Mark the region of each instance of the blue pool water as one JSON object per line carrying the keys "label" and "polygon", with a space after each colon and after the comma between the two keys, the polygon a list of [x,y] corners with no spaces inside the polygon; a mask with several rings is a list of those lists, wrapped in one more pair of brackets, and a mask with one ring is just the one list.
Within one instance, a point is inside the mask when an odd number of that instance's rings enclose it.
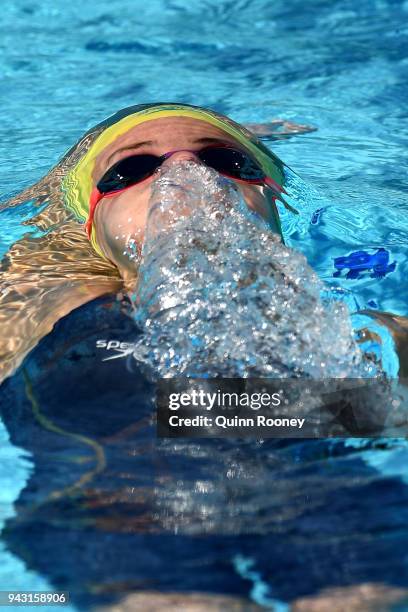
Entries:
{"label": "blue pool water", "polygon": [[[149,419],[151,390],[136,370],[124,376],[121,360],[103,365],[94,343],[102,332],[127,341],[136,334],[130,319],[124,324],[115,301],[102,299],[79,309],[58,324],[0,391],[3,420],[0,429],[0,589],[69,589],[72,610],[87,609],[98,603],[113,603],[133,591],[222,593],[250,598],[272,609],[331,588],[371,583],[408,588],[407,544],[408,446],[400,440],[229,443],[225,441],[158,443]],[[99,2],[17,0],[3,7],[0,17],[2,53],[0,190],[5,199],[41,177],[86,130],[122,107],[155,100],[178,101],[211,107],[241,122],[262,122],[278,117],[318,127],[314,133],[269,143],[272,149],[318,193],[303,210],[297,226],[288,230],[288,243],[303,252],[322,279],[346,292],[356,305],[408,315],[408,205],[407,192],[408,2],[385,0],[339,1],[261,0],[186,2],[179,0]],[[391,268],[382,276],[368,270],[347,279],[347,269],[335,278],[335,260],[362,251],[372,255],[385,248]],[[20,223],[31,214],[30,205],[1,213],[0,252],[28,230]],[[36,394],[36,404],[27,395],[27,372]]]}

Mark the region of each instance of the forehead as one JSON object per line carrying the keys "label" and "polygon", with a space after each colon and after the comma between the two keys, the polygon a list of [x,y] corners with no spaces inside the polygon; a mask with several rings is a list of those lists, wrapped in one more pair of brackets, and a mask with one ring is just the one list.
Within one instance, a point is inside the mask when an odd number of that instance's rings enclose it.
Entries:
{"label": "forehead", "polygon": [[210,138],[219,139],[225,142],[237,145],[237,141],[230,135],[219,128],[205,121],[200,120],[187,117],[167,117],[146,121],[130,129],[126,132],[118,137],[103,150],[96,159],[96,166],[101,167],[104,163],[116,150],[128,146],[133,146],[141,142],[148,141],[152,141],[154,146],[175,148],[179,146],[186,146],[201,138]]}

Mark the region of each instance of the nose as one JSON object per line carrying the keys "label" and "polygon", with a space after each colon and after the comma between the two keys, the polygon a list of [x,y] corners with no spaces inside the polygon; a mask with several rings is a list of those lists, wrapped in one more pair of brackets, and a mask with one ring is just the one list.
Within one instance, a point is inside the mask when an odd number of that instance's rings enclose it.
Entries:
{"label": "nose", "polygon": [[197,163],[201,163],[201,162],[197,155],[193,151],[187,150],[176,150],[175,152],[171,151],[167,154],[166,159],[163,165],[166,165],[175,161],[193,161]]}

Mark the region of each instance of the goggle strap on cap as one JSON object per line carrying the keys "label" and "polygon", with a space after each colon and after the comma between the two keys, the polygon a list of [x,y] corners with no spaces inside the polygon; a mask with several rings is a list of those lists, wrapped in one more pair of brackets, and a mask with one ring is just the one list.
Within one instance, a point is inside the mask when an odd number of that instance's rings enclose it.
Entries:
{"label": "goggle strap on cap", "polygon": [[90,197],[89,204],[89,211],[88,218],[85,225],[85,229],[89,240],[91,237],[92,227],[95,210],[98,203],[102,198],[103,196],[96,187],[93,187]]}

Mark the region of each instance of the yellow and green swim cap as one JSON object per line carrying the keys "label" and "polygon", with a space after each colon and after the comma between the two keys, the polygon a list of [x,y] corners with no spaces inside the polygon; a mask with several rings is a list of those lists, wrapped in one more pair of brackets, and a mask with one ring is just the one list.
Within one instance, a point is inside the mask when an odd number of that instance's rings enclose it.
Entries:
{"label": "yellow and green swim cap", "polygon": [[[283,162],[263,145],[257,137],[242,126],[227,117],[208,109],[190,105],[173,103],[157,103],[138,105],[125,108],[96,126],[88,132],[88,136],[96,132],[97,136],[92,141],[85,153],[73,167],[65,175],[62,185],[66,206],[75,216],[79,222],[86,223],[90,216],[91,196],[93,185],[92,175],[97,157],[106,147],[132,128],[144,122],[166,117],[187,117],[207,122],[225,132],[236,139],[253,156],[267,177],[271,178],[277,185],[282,186],[284,181]],[[92,226],[90,233],[90,239],[96,251],[104,257],[95,237],[95,230]],[[276,210],[275,213],[277,226],[280,231],[280,223]]]}

